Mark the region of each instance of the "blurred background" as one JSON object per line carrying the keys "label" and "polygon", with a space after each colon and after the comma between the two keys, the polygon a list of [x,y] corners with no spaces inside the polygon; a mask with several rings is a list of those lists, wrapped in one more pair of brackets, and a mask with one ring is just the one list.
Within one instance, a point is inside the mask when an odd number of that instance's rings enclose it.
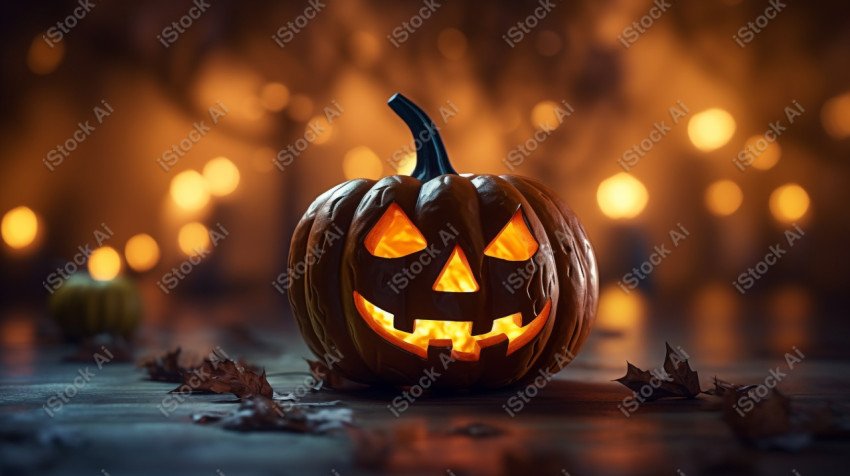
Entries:
{"label": "blurred background", "polygon": [[[3,6],[2,27],[0,207],[3,245],[0,254],[0,336],[4,349],[4,365],[26,374],[33,349],[57,335],[45,307],[64,271],[89,272],[105,281],[121,275],[139,284],[146,309],[140,339],[152,345],[217,346],[218,333],[272,328],[298,346],[287,298],[272,284],[285,269],[290,236],[303,211],[318,194],[347,179],[409,173],[413,166],[412,138],[402,121],[385,105],[391,94],[401,91],[433,115],[455,168],[461,173],[516,174],[536,178],[556,190],[583,220],[600,264],[601,310],[585,356],[618,368],[624,359],[647,362],[664,339],[680,343],[703,362],[726,363],[751,355],[781,355],[796,346],[815,356],[847,358],[849,241],[846,207],[850,199],[850,6],[844,2],[793,2],[761,24],[768,3],[759,1],[674,2],[659,12],[650,2],[610,1],[557,2],[548,12],[533,1],[504,4],[354,1],[322,3],[254,1],[177,2],[159,0],[142,2],[16,2]],[[738,276],[757,265],[777,242],[788,251],[748,286]],[[626,276],[650,259],[656,245],[672,250],[644,279]],[[173,286],[168,274],[192,257],[190,271]],[[75,262],[85,247],[108,247]],[[688,234],[673,248],[670,230]],[[778,124],[778,140],[766,140],[765,132]],[[788,247],[787,230],[805,234]],[[542,142],[533,139],[540,128],[552,131]]]}

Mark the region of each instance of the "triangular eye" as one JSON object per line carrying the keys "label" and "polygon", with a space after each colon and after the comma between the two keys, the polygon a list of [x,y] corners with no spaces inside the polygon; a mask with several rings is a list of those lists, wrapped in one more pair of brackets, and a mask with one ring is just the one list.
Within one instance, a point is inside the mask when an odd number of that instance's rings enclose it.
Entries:
{"label": "triangular eye", "polygon": [[388,208],[366,237],[364,243],[366,248],[372,255],[383,258],[396,258],[408,255],[426,248],[427,243],[421,232],[417,229],[399,206],[393,202]]}
{"label": "triangular eye", "polygon": [[485,249],[484,254],[488,256],[510,261],[524,261],[530,259],[536,252],[538,248],[538,244],[527,227],[525,220],[519,208],[509,221]]}

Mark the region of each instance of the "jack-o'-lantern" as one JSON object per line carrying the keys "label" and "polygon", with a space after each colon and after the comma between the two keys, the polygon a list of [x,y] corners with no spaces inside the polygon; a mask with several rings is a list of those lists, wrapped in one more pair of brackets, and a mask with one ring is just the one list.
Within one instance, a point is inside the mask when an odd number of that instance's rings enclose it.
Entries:
{"label": "jack-o'-lantern", "polygon": [[316,198],[294,231],[289,257],[290,277],[289,297],[296,320],[310,349],[320,357],[331,356],[332,367],[350,380],[370,384],[413,385],[428,380],[428,387],[459,388],[494,388],[535,377],[542,372],[556,372],[570,361],[588,335],[595,315],[598,291],[596,263],[592,248],[577,217],[548,188],[533,180],[512,175],[458,175],[449,162],[436,126],[420,108],[398,93],[389,100],[389,105],[406,123],[420,143],[412,176],[391,176],[378,180],[356,179],[342,183]]}

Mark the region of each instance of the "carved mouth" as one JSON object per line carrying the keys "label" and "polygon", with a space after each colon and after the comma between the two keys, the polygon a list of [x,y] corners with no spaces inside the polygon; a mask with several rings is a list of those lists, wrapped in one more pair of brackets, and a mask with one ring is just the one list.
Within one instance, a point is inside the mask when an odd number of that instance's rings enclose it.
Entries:
{"label": "carved mouth", "polygon": [[429,346],[442,347],[451,347],[451,354],[455,359],[467,361],[478,361],[481,349],[508,340],[507,356],[528,343],[541,331],[549,317],[552,299],[548,299],[539,314],[528,325],[522,326],[522,313],[516,313],[494,320],[491,331],[478,335],[471,335],[472,321],[451,321],[415,319],[413,333],[398,330],[394,326],[394,315],[381,309],[354,290],[354,302],[361,316],[374,331],[393,344],[426,359]]}

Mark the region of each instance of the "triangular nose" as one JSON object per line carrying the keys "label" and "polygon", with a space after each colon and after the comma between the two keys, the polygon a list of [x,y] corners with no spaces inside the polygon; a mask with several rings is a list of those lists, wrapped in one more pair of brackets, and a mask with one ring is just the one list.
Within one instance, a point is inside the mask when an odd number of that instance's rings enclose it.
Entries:
{"label": "triangular nose", "polygon": [[474,277],[467,260],[461,248],[456,245],[433,286],[433,291],[450,292],[474,292],[479,290],[479,286]]}

